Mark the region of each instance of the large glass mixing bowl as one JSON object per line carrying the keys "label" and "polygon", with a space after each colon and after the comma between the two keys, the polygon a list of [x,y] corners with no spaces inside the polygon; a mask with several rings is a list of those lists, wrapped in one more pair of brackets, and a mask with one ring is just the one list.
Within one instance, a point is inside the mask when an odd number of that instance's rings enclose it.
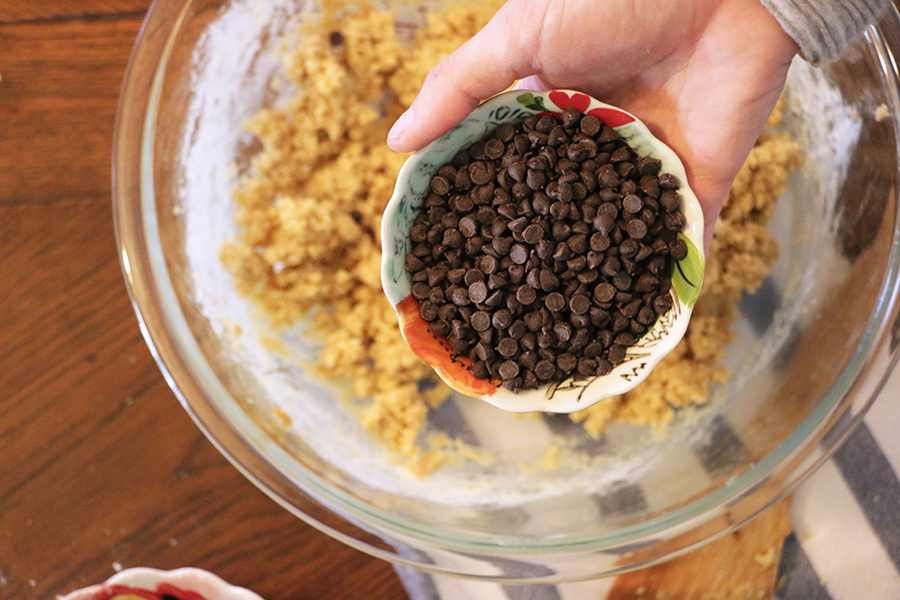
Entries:
{"label": "large glass mixing bowl", "polygon": [[[684,412],[662,437],[637,427],[616,425],[597,441],[559,415],[524,419],[463,398],[453,398],[429,416],[429,428],[459,437],[496,458],[489,464],[469,462],[447,467],[423,479],[412,477],[366,434],[334,384],[314,378],[304,366],[316,350],[301,329],[271,333],[250,304],[236,293],[216,251],[237,232],[231,195],[235,163],[254,148],[241,124],[259,108],[279,101],[277,47],[313,3],[296,0],[158,0],[149,12],[127,72],[117,125],[114,159],[115,216],[124,272],[147,340],[175,393],[202,429],[237,468],[291,512],[346,543],[377,556],[429,571],[504,581],[549,582],[582,579],[624,571],[675,556],[735,528],[786,495],[833,451],[862,415],[898,358],[900,231],[898,227],[898,76],[895,54],[900,48],[900,17],[893,9],[837,62],[816,69],[799,60],[791,69],[785,127],[801,144],[805,158],[779,204],[771,226],[781,246],[780,259],[759,292],[741,301],[737,338],[725,359],[733,377],[716,389],[708,407]],[[542,455],[562,437],[589,459],[578,465],[524,471],[519,465]],[[279,335],[287,353],[273,352],[264,339]]]}

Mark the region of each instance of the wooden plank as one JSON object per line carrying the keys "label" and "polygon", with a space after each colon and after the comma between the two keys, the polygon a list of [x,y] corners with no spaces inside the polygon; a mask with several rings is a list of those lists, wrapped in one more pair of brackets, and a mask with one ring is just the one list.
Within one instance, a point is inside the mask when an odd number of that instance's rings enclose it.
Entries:
{"label": "wooden plank", "polygon": [[301,597],[358,598],[399,598],[405,595],[391,566],[345,546],[303,523],[255,488],[204,438],[167,386],[143,340],[124,285],[114,240],[110,191],[110,164],[114,117],[125,67],[142,20],[140,12],[96,18],[61,18],[134,8],[123,0],[50,1],[41,6],[16,0],[0,0],[0,18],[27,22],[0,24],[0,327],[0,557],[0,596],[5,600],[51,598],[107,579],[118,567],[203,567],[274,600]]}
{"label": "wooden plank", "polygon": [[149,0],[93,0],[89,2],[66,0],[45,0],[38,2],[26,0],[0,2],[0,24],[7,23],[46,20],[57,20],[77,18],[84,18],[93,19],[113,15],[119,15],[125,13],[138,13],[146,11],[150,3]]}
{"label": "wooden plank", "polygon": [[782,546],[791,529],[788,515],[789,501],[785,500],[741,528],[695,551],[657,566],[626,574],[617,578],[606,600],[718,600],[764,600],[773,598]]}
{"label": "wooden plank", "polygon": [[6,599],[49,598],[108,578],[116,568],[142,565],[169,568],[191,565],[208,569],[236,583],[251,587],[272,600],[306,596],[335,598],[402,597],[402,587],[390,566],[339,543],[303,523],[256,489],[205,439],[167,387],[143,341],[125,289],[112,233],[111,206],[108,197],[0,205],[0,263],[4,294],[0,295],[0,400],[0,455],[4,456],[0,479],[0,537],[3,557],[0,597]]}
{"label": "wooden plank", "polygon": [[[166,385],[142,339],[122,280],[113,236],[110,197],[110,166],[114,116],[124,70],[147,4],[146,0],[47,0],[42,3],[0,0],[0,290],[0,503],[0,599],[52,598],[108,578],[117,567],[148,566],[163,568],[197,565],[273,600],[293,598],[402,598],[406,596],[390,565],[355,551],[311,528],[266,497],[229,464],[200,433]],[[621,578],[616,585],[619,592],[673,589],[672,584],[699,569],[696,556]]]}
{"label": "wooden plank", "polygon": [[110,188],[111,145],[118,97],[128,58],[141,23],[140,16],[132,16],[96,21],[70,21],[0,25],[0,124],[0,203],[47,201],[60,197],[108,195]]}

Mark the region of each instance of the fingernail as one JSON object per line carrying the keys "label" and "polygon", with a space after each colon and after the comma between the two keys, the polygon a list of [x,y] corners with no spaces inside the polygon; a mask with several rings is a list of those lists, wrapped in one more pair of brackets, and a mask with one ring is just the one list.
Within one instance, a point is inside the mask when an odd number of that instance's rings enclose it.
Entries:
{"label": "fingernail", "polygon": [[414,114],[412,108],[410,108],[404,112],[393,125],[388,135],[388,142],[394,142],[399,140],[412,122]]}

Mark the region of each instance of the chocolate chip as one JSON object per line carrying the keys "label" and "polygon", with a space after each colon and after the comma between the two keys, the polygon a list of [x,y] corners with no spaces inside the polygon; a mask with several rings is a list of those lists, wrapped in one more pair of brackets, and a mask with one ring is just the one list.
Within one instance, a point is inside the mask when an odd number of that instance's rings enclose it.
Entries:
{"label": "chocolate chip", "polygon": [[503,123],[496,128],[495,134],[498,139],[505,143],[506,143],[512,140],[515,134],[515,129],[513,125],[509,123]]}
{"label": "chocolate chip", "polygon": [[[621,312],[626,318],[633,319],[637,315],[642,303],[640,299],[635,299],[621,307]],[[627,345],[632,345],[630,344],[624,344]]]}
{"label": "chocolate chip", "polygon": [[541,269],[539,276],[540,288],[545,292],[551,292],[557,289],[560,283],[558,277],[549,269]]}
{"label": "chocolate chip", "polygon": [[521,285],[516,292],[516,299],[523,305],[528,305],[534,302],[537,297],[537,293],[535,289],[529,285]]}
{"label": "chocolate chip", "polygon": [[598,214],[593,221],[594,228],[601,234],[608,237],[616,226],[614,217],[608,214]]}
{"label": "chocolate chip", "polygon": [[484,153],[487,158],[495,160],[501,158],[504,154],[506,150],[506,146],[503,141],[497,138],[492,138],[487,140],[484,147]]}
{"label": "chocolate chip", "polygon": [[545,230],[540,224],[532,223],[523,230],[522,235],[525,242],[534,245],[538,244],[543,239],[545,234]]}
{"label": "chocolate chip", "polygon": [[640,188],[645,194],[651,198],[659,198],[661,193],[658,177],[646,175],[641,178],[639,185]]}
{"label": "chocolate chip", "polygon": [[661,165],[661,160],[651,157],[643,157],[638,160],[637,167],[642,175],[658,175]]}
{"label": "chocolate chip", "polygon": [[679,195],[676,191],[670,189],[666,189],[660,194],[659,203],[667,212],[673,212],[679,209],[681,205],[681,199]]}
{"label": "chocolate chip", "polygon": [[493,249],[497,254],[499,256],[508,256],[515,241],[510,237],[503,237],[497,236],[492,240],[491,245]]}
{"label": "chocolate chip", "polygon": [[512,232],[517,233],[521,233],[529,223],[529,221],[527,217],[522,216],[514,219],[508,223],[508,227]]}
{"label": "chocolate chip", "polygon": [[634,194],[630,194],[625,196],[623,200],[623,207],[625,211],[633,214],[640,212],[644,204],[642,199],[638,196]]}
{"label": "chocolate chip", "polygon": [[[590,284],[596,282],[599,276],[598,272],[592,269],[588,270],[584,270],[578,273],[577,277],[578,281],[584,284]],[[587,266],[587,259],[585,259],[585,266]]]}
{"label": "chocolate chip", "polygon": [[574,295],[569,302],[569,306],[572,313],[580,315],[587,313],[591,306],[591,302],[586,295]]}
{"label": "chocolate chip", "polygon": [[525,315],[523,319],[526,326],[529,332],[537,332],[541,330],[543,320],[541,315],[539,311],[531,311]]}
{"label": "chocolate chip", "polygon": [[596,361],[590,358],[584,357],[578,359],[576,368],[579,375],[583,377],[587,377],[593,375],[596,369],[597,365]]}
{"label": "chocolate chip", "polygon": [[661,295],[656,298],[653,303],[653,308],[657,313],[661,315],[666,313],[671,309],[673,305],[673,301],[671,295],[665,294],[667,295]]}
{"label": "chocolate chip", "polygon": [[583,234],[576,234],[569,237],[566,242],[573,255],[584,255],[588,249],[588,243],[587,236]]}
{"label": "chocolate chip", "polygon": [[598,356],[595,360],[597,365],[595,372],[595,376],[603,376],[608,374],[612,371],[613,367],[612,363],[608,360]]}
{"label": "chocolate chip", "polygon": [[603,262],[600,267],[601,273],[610,278],[614,277],[621,269],[621,261],[615,256],[608,256]]}
{"label": "chocolate chip", "polygon": [[604,282],[597,285],[594,289],[594,298],[599,302],[610,302],[614,297],[616,293],[616,288],[611,284],[607,282]]}
{"label": "chocolate chip", "polygon": [[628,221],[625,228],[628,235],[635,239],[642,239],[647,235],[648,229],[646,223],[639,218]]}
{"label": "chocolate chip", "polygon": [[511,312],[505,308],[495,311],[492,317],[492,324],[496,329],[505,330],[510,326],[513,320]]}
{"label": "chocolate chip", "polygon": [[547,183],[547,176],[545,171],[530,169],[528,169],[526,176],[526,183],[531,190],[540,190],[544,189]]}
{"label": "chocolate chip", "polygon": [[631,288],[632,277],[625,271],[623,270],[616,273],[613,278],[613,286],[618,290],[623,291],[627,291]]}
{"label": "chocolate chip", "polygon": [[443,176],[438,175],[432,178],[430,186],[431,190],[436,194],[440,195],[444,195],[448,194],[451,188],[450,182]]}
{"label": "chocolate chip", "polygon": [[645,326],[648,326],[655,322],[657,315],[655,311],[650,307],[645,305],[639,310],[637,315],[635,318],[639,323]]}
{"label": "chocolate chip", "polygon": [[610,163],[616,164],[631,160],[631,152],[629,148],[624,146],[618,148],[611,154],[610,159]]}
{"label": "chocolate chip", "polygon": [[478,225],[472,217],[468,216],[464,216],[459,221],[458,225],[460,233],[466,238],[473,238],[479,231]]}
{"label": "chocolate chip", "polygon": [[535,375],[538,379],[545,380],[551,379],[554,375],[556,371],[556,366],[549,360],[545,359],[540,361],[535,365],[534,372]]}
{"label": "chocolate chip", "polygon": [[466,269],[463,279],[464,285],[469,286],[476,282],[482,282],[485,280],[485,276],[483,272],[476,268]]}
{"label": "chocolate chip", "polygon": [[659,186],[667,190],[672,190],[677,189],[681,186],[676,176],[670,173],[664,173],[659,176],[658,181]]}
{"label": "chocolate chip", "polygon": [[514,264],[520,265],[524,264],[528,259],[529,253],[527,248],[521,244],[515,244],[510,247],[509,251],[509,255]]}
{"label": "chocolate chip", "polygon": [[439,309],[437,305],[429,301],[425,301],[420,304],[420,315],[424,321],[433,321],[437,318]]}
{"label": "chocolate chip", "polygon": [[431,286],[424,282],[416,282],[411,287],[411,292],[412,296],[418,300],[423,300],[429,297],[430,292],[432,288]]}
{"label": "chocolate chip", "polygon": [[557,124],[556,120],[550,115],[546,114],[541,116],[535,126],[536,130],[541,133],[548,134]]}
{"label": "chocolate chip", "polygon": [[566,301],[562,294],[557,292],[553,292],[545,297],[545,305],[548,310],[555,312],[561,311],[566,305]]}
{"label": "chocolate chip", "polygon": [[513,337],[505,337],[498,342],[497,349],[502,356],[509,357],[515,355],[519,348],[518,342]]}
{"label": "chocolate chip", "polygon": [[458,306],[464,306],[470,304],[470,300],[467,288],[455,286],[448,288],[447,293],[449,300],[454,304]]}
{"label": "chocolate chip", "polygon": [[[467,292],[470,301],[479,304],[485,301],[488,295],[487,287],[485,283],[480,281],[478,281],[469,285]],[[455,305],[459,302],[454,301]]]}
{"label": "chocolate chip", "polygon": [[580,122],[580,128],[583,134],[594,137],[601,131],[602,123],[596,116],[588,115],[582,118]]}
{"label": "chocolate chip", "polygon": [[577,109],[569,107],[562,112],[560,116],[560,122],[562,126],[567,129],[571,129],[577,127],[583,117],[583,113]]}
{"label": "chocolate chip", "polygon": [[415,254],[411,253],[407,255],[405,262],[404,269],[408,272],[415,273],[420,271],[425,268],[425,263],[418,257]]}
{"label": "chocolate chip", "polygon": [[673,259],[679,261],[684,260],[688,254],[688,248],[686,243],[683,239],[679,238],[674,240],[668,244],[669,251]]}
{"label": "chocolate chip", "polygon": [[480,332],[485,331],[491,326],[491,317],[486,311],[476,311],[470,318],[470,322],[473,329]]}
{"label": "chocolate chip", "polygon": [[684,229],[686,222],[684,214],[680,212],[676,212],[674,213],[666,213],[663,218],[664,220],[665,228],[672,231],[680,231]]}
{"label": "chocolate chip", "polygon": [[517,264],[512,264],[508,267],[508,271],[511,283],[518,285],[522,283],[524,279],[525,273],[525,269],[523,265]]}
{"label": "chocolate chip", "polygon": [[635,292],[646,293],[655,290],[659,282],[659,278],[649,273],[643,273],[634,281],[633,288]]}
{"label": "chocolate chip", "polygon": [[577,366],[577,358],[570,353],[562,353],[557,358],[557,365],[563,372],[568,373],[574,370]]}
{"label": "chocolate chip", "polygon": [[508,171],[511,178],[516,182],[525,182],[528,170],[526,165],[523,161],[519,161],[509,166]]}
{"label": "chocolate chip", "polygon": [[621,345],[613,344],[608,348],[607,356],[609,361],[612,365],[616,365],[621,364],[624,360],[626,352],[626,348]]}

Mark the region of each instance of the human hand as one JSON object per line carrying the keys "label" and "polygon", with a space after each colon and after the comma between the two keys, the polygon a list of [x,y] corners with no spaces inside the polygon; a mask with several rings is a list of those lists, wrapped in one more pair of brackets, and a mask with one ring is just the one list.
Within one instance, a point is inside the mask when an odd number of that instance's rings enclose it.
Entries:
{"label": "human hand", "polygon": [[485,28],[430,72],[410,109],[394,124],[387,142],[396,151],[415,151],[450,130],[484,99],[504,90],[520,79],[518,88],[543,90],[561,88],[579,90],[635,114],[659,138],[675,150],[685,164],[689,183],[704,209],[707,246],[716,220],[730,187],[778,99],[797,46],[758,0],[674,0],[663,2],[636,2],[632,0],[509,0]]}

